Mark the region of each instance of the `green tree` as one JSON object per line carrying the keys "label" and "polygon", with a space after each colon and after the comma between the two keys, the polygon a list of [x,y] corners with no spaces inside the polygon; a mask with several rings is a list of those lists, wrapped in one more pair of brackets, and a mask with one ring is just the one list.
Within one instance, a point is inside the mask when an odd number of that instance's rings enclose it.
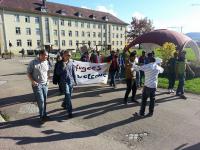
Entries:
{"label": "green tree", "polygon": [[130,30],[127,35],[127,36],[133,40],[134,39],[142,35],[143,34],[151,31],[154,30],[153,23],[151,20],[146,17],[142,19],[137,19],[135,16],[134,18],[133,16],[132,21],[130,25]]}
{"label": "green tree", "polygon": [[174,53],[176,52],[176,48],[175,44],[167,42],[163,44],[163,46],[157,49],[160,53],[161,56],[163,60],[163,63],[166,64],[168,60],[172,57],[173,57]]}

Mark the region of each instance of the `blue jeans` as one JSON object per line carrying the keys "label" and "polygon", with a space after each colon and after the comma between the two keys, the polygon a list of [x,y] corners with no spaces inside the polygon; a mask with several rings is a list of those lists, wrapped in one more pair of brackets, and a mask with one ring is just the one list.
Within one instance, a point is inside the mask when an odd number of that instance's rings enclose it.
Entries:
{"label": "blue jeans", "polygon": [[178,85],[176,93],[178,95],[183,95],[184,94],[184,90],[185,78],[185,74],[179,74],[178,77],[179,82]]}
{"label": "blue jeans", "polygon": [[32,86],[32,87],[34,94],[36,100],[38,105],[40,118],[42,118],[46,116],[47,115],[46,112],[46,103],[48,90],[48,86],[45,84],[46,85],[40,84],[36,85],[38,86]]}
{"label": "blue jeans", "polygon": [[70,114],[72,114],[72,107],[71,98],[73,89],[73,85],[71,84],[65,83],[61,83],[62,91],[63,91],[65,96],[64,101],[65,104],[68,112]]}
{"label": "blue jeans", "polygon": [[116,72],[118,71],[110,71],[110,79],[111,77],[110,84],[111,86],[115,86],[116,84],[115,85],[115,80]]}

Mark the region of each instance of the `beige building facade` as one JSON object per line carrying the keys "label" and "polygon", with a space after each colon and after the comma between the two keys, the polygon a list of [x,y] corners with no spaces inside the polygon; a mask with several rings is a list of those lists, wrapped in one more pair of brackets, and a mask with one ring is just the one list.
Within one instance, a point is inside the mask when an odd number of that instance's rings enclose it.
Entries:
{"label": "beige building facade", "polygon": [[[18,54],[22,49],[29,50],[36,50],[43,49],[45,45],[50,45],[54,49],[59,49],[63,50],[68,49],[77,49],[77,42],[80,48],[84,43],[92,48],[100,50],[108,48],[108,45],[113,50],[119,49],[123,49],[125,45],[125,38],[126,28],[127,24],[123,22],[119,22],[109,21],[110,17],[117,18],[110,14],[101,12],[78,8],[77,13],[82,12],[76,16],[68,16],[64,13],[58,14],[48,13],[48,4],[51,7],[58,4],[45,3],[45,8],[47,11],[41,10],[38,12],[17,9],[0,7],[0,47],[1,53],[8,51]],[[88,19],[88,18],[81,16],[87,16],[83,13],[87,11],[87,15],[89,14],[94,15]],[[105,15],[101,19],[97,19],[98,13]],[[68,9],[64,7],[66,12]],[[58,10],[63,10],[63,7]],[[97,13],[95,16],[94,13]]]}

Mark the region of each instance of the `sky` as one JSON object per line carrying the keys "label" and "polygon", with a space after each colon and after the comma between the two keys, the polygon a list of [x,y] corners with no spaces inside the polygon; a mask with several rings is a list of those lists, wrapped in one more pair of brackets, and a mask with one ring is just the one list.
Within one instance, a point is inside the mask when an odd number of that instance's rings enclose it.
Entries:
{"label": "sky", "polygon": [[200,32],[200,0],[46,0],[48,1],[80,7],[85,8],[102,11],[108,12],[114,15],[125,22],[130,23],[133,17],[142,18],[146,17],[153,21],[153,26],[157,29],[165,29],[165,28],[185,33],[192,32]]}

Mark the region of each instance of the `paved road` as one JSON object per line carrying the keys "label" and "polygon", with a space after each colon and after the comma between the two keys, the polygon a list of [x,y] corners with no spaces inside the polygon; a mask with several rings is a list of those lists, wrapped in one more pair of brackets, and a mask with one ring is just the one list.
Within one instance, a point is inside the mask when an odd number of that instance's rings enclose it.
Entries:
{"label": "paved road", "polygon": [[[91,150],[95,149],[100,150],[124,150],[128,149],[161,150],[178,150],[183,149],[187,150],[200,149],[200,100],[198,95],[188,94],[189,100],[183,100],[175,96],[167,94],[165,90],[160,89],[157,93],[156,102],[155,113],[153,117],[138,119],[132,115],[139,110],[139,105],[132,103],[124,106],[122,102],[125,88],[125,84],[119,84],[117,89],[113,89],[108,86],[100,85],[94,85],[78,87],[74,89],[73,99],[74,115],[74,119],[67,119],[65,111],[60,107],[63,96],[60,96],[55,85],[50,85],[49,90],[49,96],[47,108],[52,120],[41,126],[38,122],[37,111],[29,82],[26,76],[26,64],[28,60],[22,61],[21,59],[9,60],[4,60],[0,59],[0,81],[5,83],[0,85],[0,111],[9,116],[10,122],[0,123],[0,149],[4,150],[11,149],[56,149]],[[137,95],[139,102],[141,95],[141,90],[138,90]]]}

